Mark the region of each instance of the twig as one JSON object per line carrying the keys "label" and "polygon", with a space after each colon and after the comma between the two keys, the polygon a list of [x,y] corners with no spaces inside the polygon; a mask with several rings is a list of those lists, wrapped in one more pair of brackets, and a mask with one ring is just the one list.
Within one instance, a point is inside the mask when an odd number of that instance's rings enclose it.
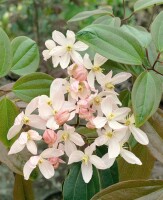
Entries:
{"label": "twig", "polygon": [[156,64],[157,64],[158,61],[160,57],[161,53],[158,53],[158,55],[152,67],[152,69],[154,69]]}
{"label": "twig", "polygon": [[130,13],[132,14],[128,17],[124,19],[122,19],[122,21],[123,23],[129,20],[135,13],[134,11],[133,13]]}

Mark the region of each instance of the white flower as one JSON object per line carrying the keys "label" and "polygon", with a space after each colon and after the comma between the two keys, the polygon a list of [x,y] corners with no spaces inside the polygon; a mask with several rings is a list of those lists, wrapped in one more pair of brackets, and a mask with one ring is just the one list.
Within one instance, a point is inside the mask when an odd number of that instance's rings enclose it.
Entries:
{"label": "white flower", "polygon": [[63,69],[67,68],[70,62],[70,59],[75,62],[75,63],[80,64],[83,62],[81,55],[77,52],[80,51],[85,51],[88,47],[87,45],[82,42],[79,41],[75,43],[75,36],[74,32],[68,30],[66,34],[67,37],[66,37],[60,32],[55,30],[52,34],[52,37],[54,41],[59,45],[61,46],[57,46],[51,50],[50,55],[53,56],[60,57],[60,64]]}
{"label": "white flower", "polygon": [[32,171],[35,169],[38,164],[38,166],[39,168],[44,177],[48,179],[55,175],[53,174],[55,173],[53,165],[47,159],[49,158],[58,157],[64,154],[62,150],[60,150],[53,148],[49,148],[45,150],[38,156],[32,156],[25,164],[23,170],[23,172],[25,180],[28,180]]}
{"label": "white flower", "polygon": [[29,130],[28,132],[22,132],[19,138],[15,141],[11,147],[9,153],[7,154],[14,154],[19,152],[23,150],[25,146],[26,146],[29,151],[33,154],[36,155],[37,153],[37,147],[34,141],[38,141],[42,139],[42,138],[39,134],[39,133],[33,130]]}
{"label": "white flower", "polygon": [[88,54],[85,54],[83,62],[84,62],[84,64],[85,68],[90,69],[90,71],[87,78],[89,84],[91,88],[94,88],[95,76],[98,83],[100,83],[104,77],[104,73],[103,75],[101,67],[108,59],[102,56],[97,53],[96,53],[94,58],[94,62],[93,65],[90,59]]}
{"label": "white flower", "polygon": [[92,165],[93,164],[96,168],[101,169],[106,169],[106,166],[102,159],[95,155],[92,155],[94,150],[95,150],[95,146],[93,143],[92,145],[87,147],[84,152],[80,151],[79,150],[75,151],[70,155],[68,164],[71,164],[75,162],[79,162],[82,161],[81,168],[83,178],[85,182],[86,183],[87,183],[91,180],[93,172]]}
{"label": "white flower", "polygon": [[65,123],[63,127],[64,129],[65,130],[60,130],[57,132],[58,142],[64,142],[64,148],[65,152],[68,156],[72,155],[70,154],[75,151],[76,149],[77,151],[76,145],[78,146],[82,146],[84,145],[84,141],[80,135],[79,134],[75,132],[75,128],[70,126],[66,124]]}

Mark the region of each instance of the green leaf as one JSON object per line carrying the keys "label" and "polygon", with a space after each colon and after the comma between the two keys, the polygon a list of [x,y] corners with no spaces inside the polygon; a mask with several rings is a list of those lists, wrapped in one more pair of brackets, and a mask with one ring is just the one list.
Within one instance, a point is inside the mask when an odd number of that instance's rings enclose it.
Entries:
{"label": "green leaf", "polygon": [[[151,26],[151,31],[152,37],[156,47],[159,52],[163,52],[163,10],[160,14],[159,12],[159,15],[156,17]],[[162,2],[163,4],[163,1]]]}
{"label": "green leaf", "polygon": [[137,143],[132,150],[133,153],[141,160],[142,164],[143,165],[132,165],[128,163],[122,158],[120,157],[118,160],[118,164],[120,181],[143,179],[147,179],[150,177],[152,169],[153,169],[154,164],[155,160],[153,156],[151,154],[147,146],[141,145]]}
{"label": "green leaf", "polygon": [[127,107],[131,106],[130,105],[131,97],[131,92],[128,90],[124,90],[120,92],[119,98],[122,104],[122,106]]}
{"label": "green leaf", "polygon": [[108,16],[102,16],[95,20],[92,24],[102,24],[111,26],[116,27],[120,27],[121,23],[121,22],[120,18],[116,17],[112,17],[107,15]]}
{"label": "green leaf", "polygon": [[99,9],[90,11],[84,11],[80,13],[79,13],[70,19],[68,22],[69,23],[78,21],[83,20],[95,15],[112,15],[112,9],[108,8],[103,8]]}
{"label": "green leaf", "polygon": [[12,62],[12,54],[10,41],[7,35],[3,30],[4,29],[0,28],[0,77],[2,77],[6,75],[7,75],[10,70]]}
{"label": "green leaf", "polygon": [[163,4],[163,0],[139,0],[135,3],[134,7],[134,11],[138,11],[144,9],[145,9],[152,6],[157,5]]}
{"label": "green leaf", "polygon": [[85,43],[95,50],[97,52],[105,57],[114,61],[126,64],[135,65],[141,65],[144,58],[144,52],[140,44],[134,37],[118,28],[112,27],[109,26],[96,24],[97,25],[91,25],[83,29],[77,33],[77,38]]}
{"label": "green leaf", "polygon": [[115,200],[155,200],[159,199],[161,200],[163,197],[163,181],[161,180],[151,180],[143,181],[145,180],[139,181],[141,180],[137,180],[133,181],[129,181],[121,182],[117,184],[111,186],[105,189],[94,196],[91,200]]}
{"label": "green leaf", "polygon": [[142,73],[141,74],[136,80],[133,87],[132,92],[132,102],[135,118],[136,126],[138,126],[138,127],[144,124],[156,111],[159,106],[160,100],[161,100],[162,90],[159,88],[162,88],[162,84],[159,77],[155,73],[151,71],[149,72],[146,71]]}
{"label": "green leaf", "polygon": [[28,102],[34,98],[35,97],[41,95],[49,95],[50,86],[54,78],[46,74],[38,72],[36,72],[22,77],[16,81],[16,82],[13,87],[13,91],[17,97],[26,102]]}
{"label": "green leaf", "polygon": [[38,69],[39,63],[39,51],[36,42],[27,37],[23,36],[19,36],[21,37],[16,37],[11,43],[11,45],[13,53],[13,65],[11,69],[12,72],[19,75],[24,75],[29,74],[36,71]]}
{"label": "green leaf", "polygon": [[34,200],[34,194],[32,186],[32,181],[28,180],[24,180],[24,177],[20,175],[16,174],[15,177],[14,189],[13,194],[13,199],[16,200],[20,200],[18,199],[25,200]]}
{"label": "green leaf", "polygon": [[8,147],[11,145],[12,141],[10,141],[7,139],[7,135],[8,131],[13,124],[15,119],[19,112],[18,108],[16,106],[13,102],[6,98],[3,98],[0,102],[0,141],[2,141],[4,145],[6,145]]}
{"label": "green leaf", "polygon": [[139,26],[137,27],[135,27],[127,25],[123,25],[121,28],[123,31],[128,33],[134,37],[134,38],[138,40],[142,46],[142,47],[146,47],[145,48],[149,45],[152,40],[151,34],[144,28]]}

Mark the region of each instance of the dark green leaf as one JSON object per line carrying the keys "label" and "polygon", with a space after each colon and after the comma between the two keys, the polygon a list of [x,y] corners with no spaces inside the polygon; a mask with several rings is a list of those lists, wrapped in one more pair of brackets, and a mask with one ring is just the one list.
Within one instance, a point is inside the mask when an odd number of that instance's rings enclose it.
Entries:
{"label": "dark green leaf", "polygon": [[28,102],[35,97],[41,95],[49,95],[50,86],[54,78],[46,74],[38,72],[39,73],[35,72],[37,73],[32,73],[28,75],[22,77],[17,81],[16,82],[13,87],[13,91],[17,97],[26,102]]}
{"label": "dark green leaf", "polygon": [[128,90],[122,90],[124,91],[120,92],[119,98],[121,102],[124,107],[129,107],[131,102],[131,92]]}
{"label": "dark green leaf", "polygon": [[148,8],[149,7],[156,5],[163,4],[163,0],[139,0],[135,3],[134,7],[134,11],[137,11]]}
{"label": "dark green leaf", "polygon": [[34,41],[29,38],[24,36],[21,36],[14,39],[11,44],[13,53],[13,65],[11,69],[12,72],[19,75],[24,75],[29,74],[36,71],[38,67],[39,63],[39,53],[37,45]]}
{"label": "dark green leaf", "polygon": [[78,32],[77,37],[80,40],[86,43],[87,44],[97,52],[105,57],[114,61],[126,64],[135,65],[141,65],[144,58],[144,52],[141,46],[137,40],[134,37],[118,28],[112,27],[109,26],[96,24],[97,25],[91,25],[85,28]]}

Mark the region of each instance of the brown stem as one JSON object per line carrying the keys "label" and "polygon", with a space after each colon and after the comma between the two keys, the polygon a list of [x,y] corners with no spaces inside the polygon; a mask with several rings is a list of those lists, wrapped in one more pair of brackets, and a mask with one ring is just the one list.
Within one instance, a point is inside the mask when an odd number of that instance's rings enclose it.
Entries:
{"label": "brown stem", "polygon": [[152,69],[154,69],[156,64],[157,64],[158,61],[160,57],[161,53],[158,53],[158,55],[152,67]]}
{"label": "brown stem", "polygon": [[129,20],[135,13],[134,11],[133,13],[130,13],[132,14],[128,17],[124,19],[122,19],[122,23],[123,23]]}

